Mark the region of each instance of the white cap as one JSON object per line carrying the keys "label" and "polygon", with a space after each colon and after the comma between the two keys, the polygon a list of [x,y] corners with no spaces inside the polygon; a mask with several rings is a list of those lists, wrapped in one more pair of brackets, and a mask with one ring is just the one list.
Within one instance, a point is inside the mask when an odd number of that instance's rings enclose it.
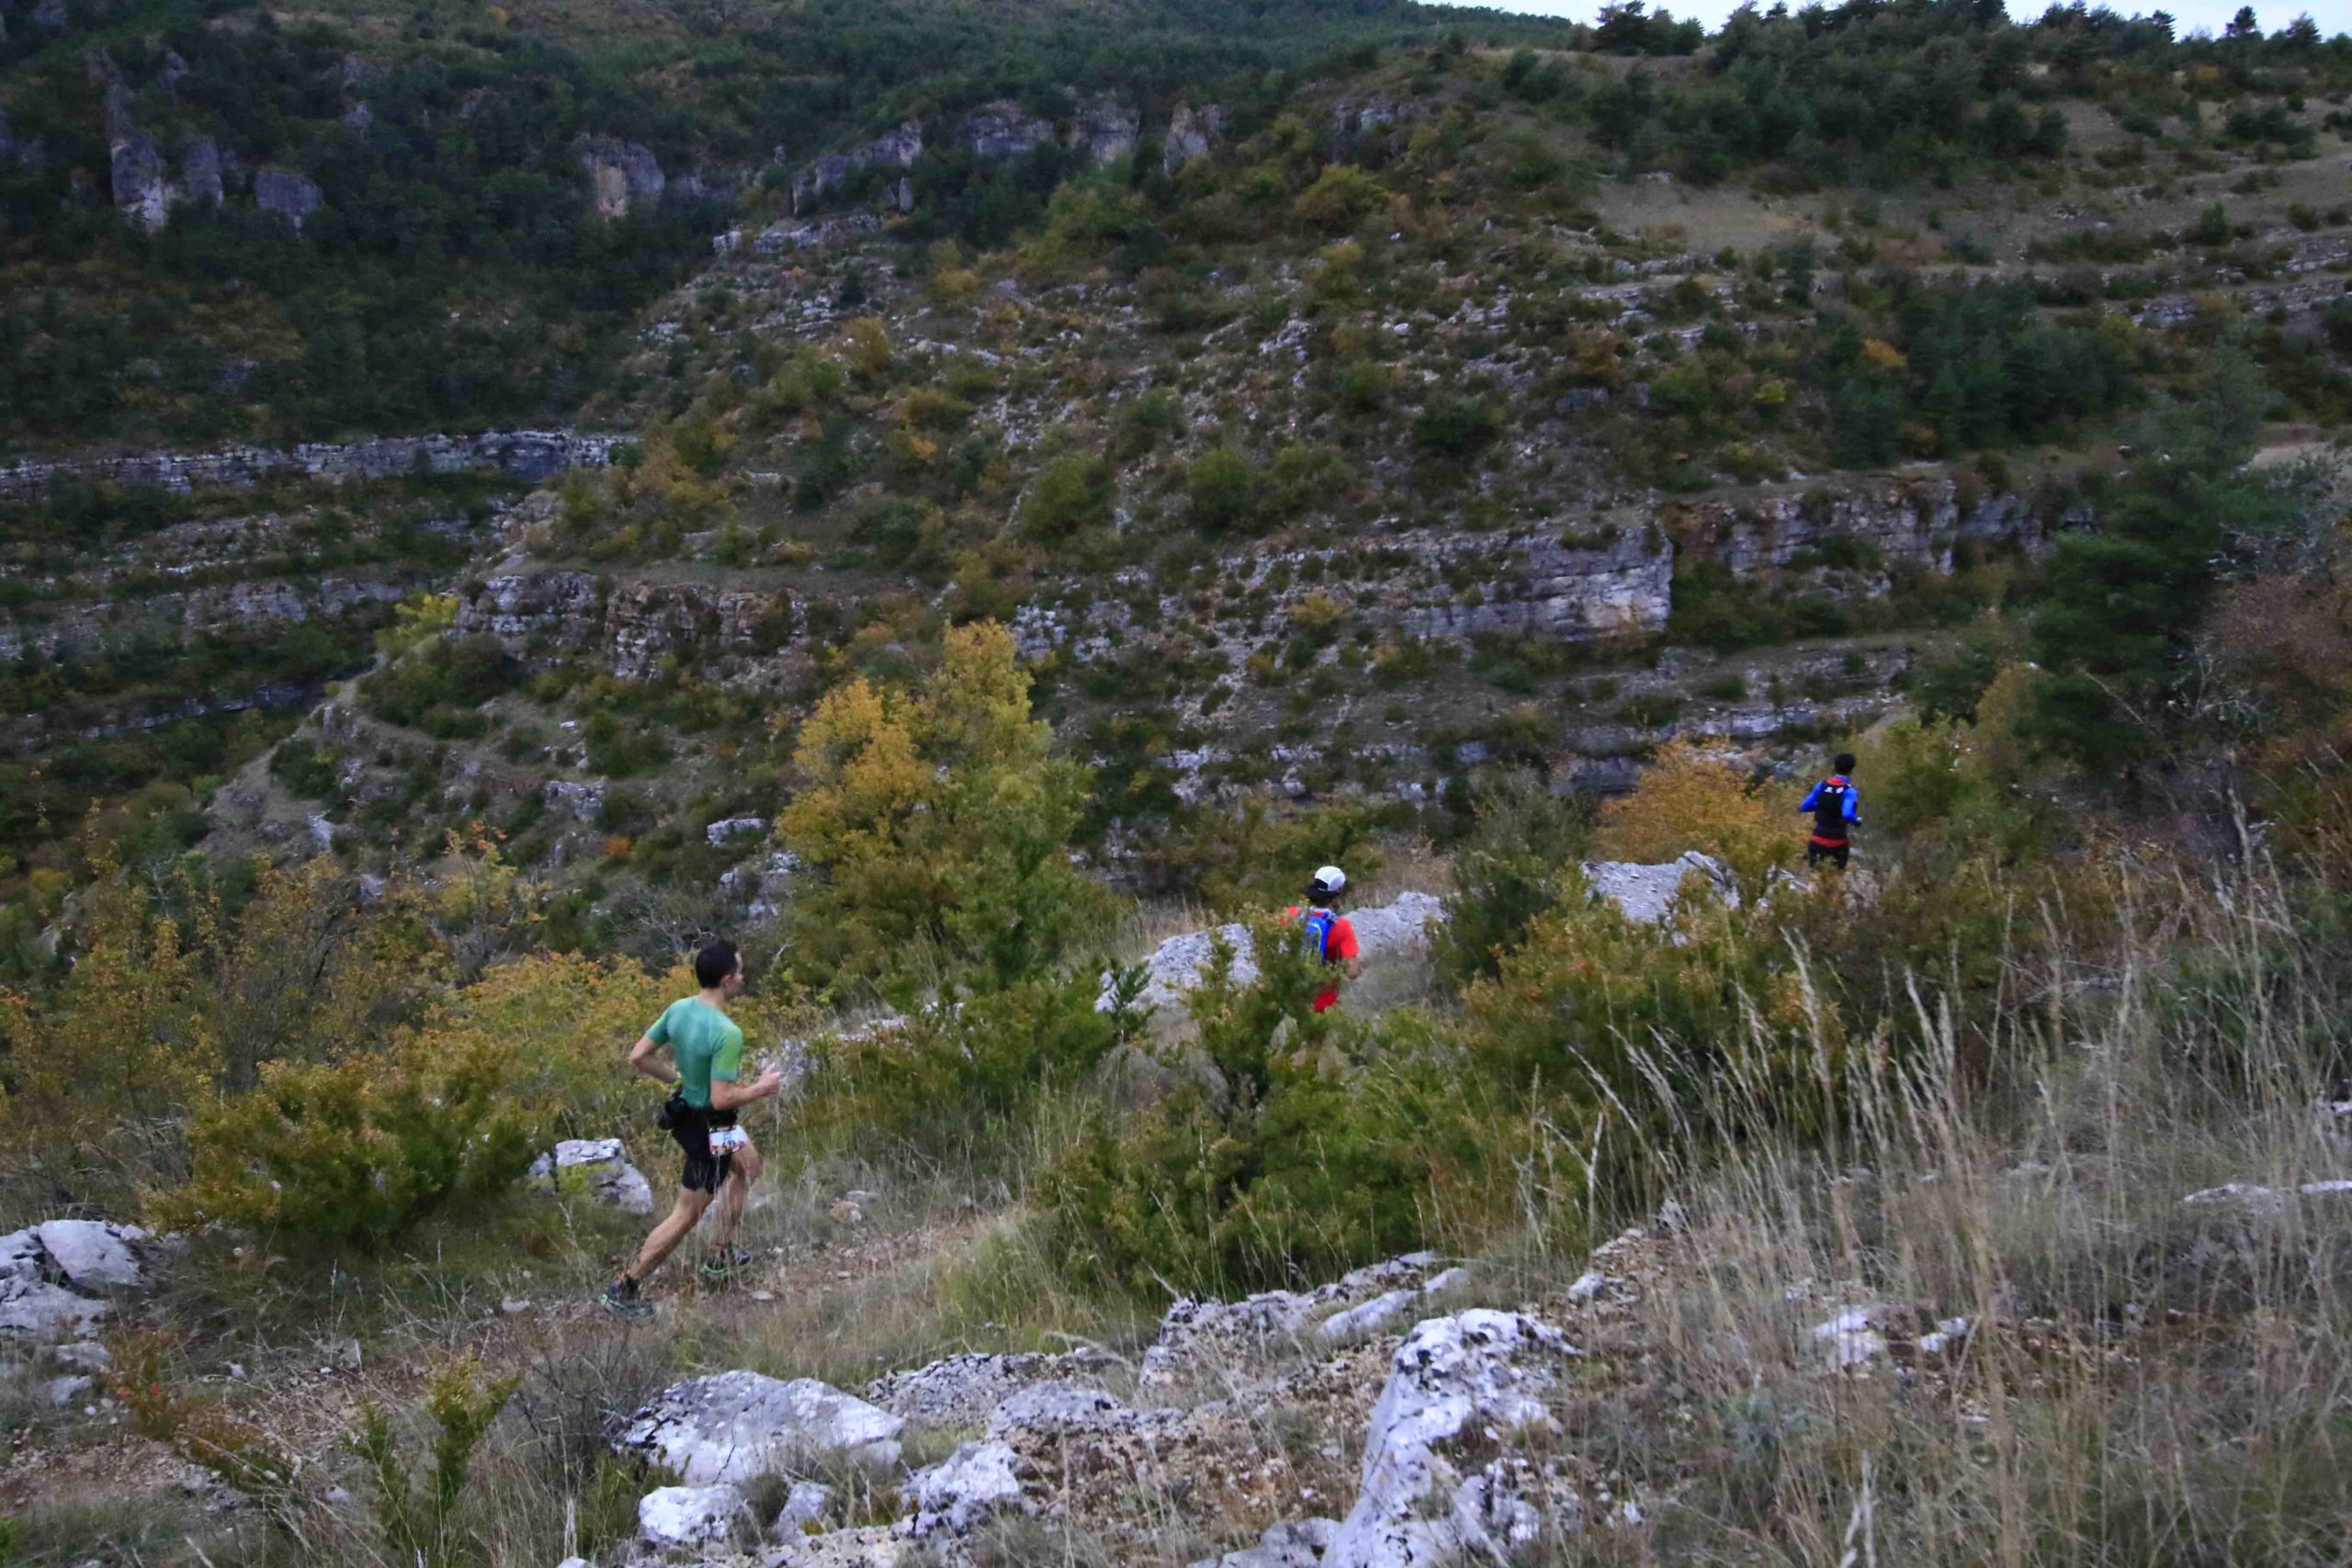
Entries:
{"label": "white cap", "polygon": [[1347,879],[1344,872],[1339,866],[1327,864],[1317,871],[1311,882],[1311,891],[1317,894],[1335,895],[1344,888]]}

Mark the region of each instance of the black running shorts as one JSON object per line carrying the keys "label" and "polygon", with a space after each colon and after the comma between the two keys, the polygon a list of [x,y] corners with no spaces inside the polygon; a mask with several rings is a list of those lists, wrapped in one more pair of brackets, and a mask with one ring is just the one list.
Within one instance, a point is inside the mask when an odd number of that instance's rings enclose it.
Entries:
{"label": "black running shorts", "polygon": [[1843,842],[1831,844],[1815,841],[1808,844],[1806,862],[1809,866],[1816,864],[1824,859],[1828,859],[1840,870],[1848,868],[1851,845]]}
{"label": "black running shorts", "polygon": [[708,1149],[709,1129],[736,1125],[738,1118],[734,1111],[696,1110],[687,1116],[679,1118],[670,1130],[684,1155],[680,1184],[685,1190],[715,1194],[731,1173],[732,1153],[713,1157]]}

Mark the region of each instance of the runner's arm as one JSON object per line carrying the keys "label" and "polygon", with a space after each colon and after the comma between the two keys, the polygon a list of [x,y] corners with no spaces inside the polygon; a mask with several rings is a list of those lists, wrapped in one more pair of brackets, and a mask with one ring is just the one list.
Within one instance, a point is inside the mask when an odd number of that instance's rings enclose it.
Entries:
{"label": "runner's arm", "polygon": [[673,1066],[659,1058],[660,1044],[650,1033],[641,1037],[630,1050],[628,1059],[633,1072],[662,1083],[673,1085],[679,1081],[679,1074]]}
{"label": "runner's arm", "polygon": [[1801,813],[1811,813],[1816,809],[1823,784],[1817,782],[1806,795],[1797,809]]}
{"label": "runner's arm", "polygon": [[733,1079],[722,1078],[714,1072],[710,1087],[710,1101],[713,1109],[723,1111],[732,1110],[778,1093],[782,1085],[781,1070],[772,1066],[748,1085]]}

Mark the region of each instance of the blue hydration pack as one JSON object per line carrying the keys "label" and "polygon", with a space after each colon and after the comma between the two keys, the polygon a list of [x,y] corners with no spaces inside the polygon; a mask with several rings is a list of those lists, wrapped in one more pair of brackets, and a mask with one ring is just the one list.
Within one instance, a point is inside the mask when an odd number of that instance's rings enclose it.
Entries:
{"label": "blue hydration pack", "polygon": [[1302,950],[1321,962],[1329,963],[1329,947],[1330,934],[1338,918],[1334,910],[1310,907],[1302,913],[1301,921],[1303,931]]}

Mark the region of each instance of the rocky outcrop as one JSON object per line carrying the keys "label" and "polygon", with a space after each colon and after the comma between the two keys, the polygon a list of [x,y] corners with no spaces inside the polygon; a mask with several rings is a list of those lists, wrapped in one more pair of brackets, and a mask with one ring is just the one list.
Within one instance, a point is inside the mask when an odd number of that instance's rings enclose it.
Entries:
{"label": "rocky outcrop", "polygon": [[[910,120],[859,147],[821,156],[795,174],[791,188],[793,210],[797,213],[839,193],[858,171],[872,165],[902,171],[911,168],[922,154],[924,144],[921,125]],[[891,191],[892,199],[902,210],[911,203],[911,188],[901,184]]]}
{"label": "rocky outcrop", "polygon": [[147,1284],[145,1256],[157,1245],[147,1231],[96,1220],[56,1220],[0,1236],[0,1343],[51,1344],[84,1339],[113,1309],[110,1298]]}
{"label": "rocky outcrop", "polygon": [[165,164],[153,139],[135,131],[109,139],[109,187],[117,211],[127,220],[151,234],[163,229],[168,220],[171,194]]}
{"label": "rocky outcrop", "polygon": [[1055,141],[1055,129],[1051,120],[1030,114],[1012,100],[996,100],[965,117],[955,128],[955,140],[975,156],[988,162],[1000,162],[1023,156]]}
{"label": "rocky outcrop", "polygon": [[265,164],[254,171],[253,187],[255,202],[261,210],[283,220],[297,234],[300,232],[306,220],[323,205],[323,193],[318,185],[302,175],[275,164]]}
{"label": "rocky outcrop", "polygon": [[1399,1289],[1417,1289],[1427,1280],[1440,1260],[1433,1253],[1415,1253],[1351,1271],[1339,1280],[1302,1292],[1272,1290],[1230,1303],[1193,1297],[1178,1301],[1164,1314],[1158,1336],[1138,1368],[1137,1391],[1160,1396],[1199,1388],[1215,1377],[1263,1359],[1272,1351],[1301,1340],[1319,1316]]}
{"label": "rocky outcrop", "polygon": [[590,572],[531,569],[495,575],[459,604],[456,634],[493,636],[514,656],[536,663],[589,655],[624,679],[641,680],[652,677],[665,659],[692,656],[722,679],[725,660],[771,660],[786,652],[800,632],[799,610],[789,593],[690,583],[631,582],[610,585]]}
{"label": "rocky outcrop", "polygon": [[635,1413],[615,1444],[617,1450],[646,1451],[691,1485],[741,1484],[813,1460],[837,1459],[882,1472],[896,1467],[899,1455],[899,1435],[904,1424],[899,1417],[812,1378],[783,1382],[745,1370],[678,1382]]}
{"label": "rocky outcrop", "polygon": [[[767,226],[752,234],[740,228],[724,231],[712,238],[714,253],[723,255],[732,254],[748,243],[755,254],[776,255],[798,250],[822,248],[880,232],[884,224],[880,216],[869,211],[856,211]],[[910,188],[906,199],[912,200]]]}
{"label": "rocky outcrop", "polygon": [[1680,548],[1697,550],[1720,561],[1743,581],[1803,565],[1807,557],[1950,574],[1961,545],[2012,547],[2036,557],[2046,547],[2050,525],[2018,495],[1970,494],[1954,479],[1939,478],[1887,481],[1880,485],[1680,504],[1662,509],[1658,521]]}
{"label": "rocky outcrop", "polygon": [[1193,160],[1208,156],[1226,138],[1228,118],[1225,110],[1217,105],[1204,105],[1196,109],[1188,104],[1180,104],[1173,109],[1162,150],[1163,166],[1170,174]]}
{"label": "rocky outcrop", "polygon": [[1068,1387],[1072,1377],[1103,1374],[1113,1364],[1111,1357],[1099,1351],[1080,1351],[1063,1354],[967,1353],[946,1358],[914,1370],[888,1375],[870,1383],[864,1392],[870,1402],[918,1428],[943,1430],[977,1427],[991,1420],[993,1413],[1024,1391],[1050,1383]]}
{"label": "rocky outcrop", "polygon": [[620,1138],[564,1140],[538,1156],[528,1169],[527,1180],[554,1191],[569,1182],[582,1183],[591,1194],[628,1213],[650,1216],[654,1207],[650,1186],[642,1173],[627,1159]]}
{"label": "rocky outcrop", "polygon": [[1555,536],[1528,536],[1515,541],[1511,575],[1476,591],[1452,590],[1438,599],[1401,606],[1393,622],[1414,636],[1464,641],[1482,635],[1518,632],[1563,642],[1583,642],[1646,635],[1663,628],[1670,613],[1674,560],[1671,545],[1653,529],[1623,528],[1598,544],[1568,543]]}
{"label": "rocky outcrop", "polygon": [[1557,1330],[1521,1314],[1476,1309],[1419,1324],[1395,1351],[1390,1377],[1370,1422],[1357,1503],[1332,1535],[1321,1560],[1328,1568],[1424,1568],[1464,1561],[1528,1562],[1543,1540],[1578,1528],[1582,1501],[1550,1465],[1514,1450],[1515,1434],[1559,1429],[1542,1397],[1555,1389],[1563,1364],[1577,1353]]}
{"label": "rocky outcrop", "polygon": [[1135,107],[1109,94],[1093,94],[1080,100],[1063,138],[1065,146],[1084,152],[1094,166],[1102,167],[1130,155],[1136,146],[1141,119]]}
{"label": "rocky outcrop", "polygon": [[580,164],[590,180],[593,205],[597,217],[611,221],[659,205],[668,183],[654,154],[639,143],[600,137],[582,143],[578,152]]}
{"label": "rocky outcrop", "polygon": [[[1136,1005],[1173,1011],[1181,1009],[1184,996],[1203,983],[1219,939],[1233,950],[1232,975],[1238,983],[1248,985],[1257,977],[1251,934],[1246,926],[1236,923],[1213,931],[1189,932],[1167,939],[1144,959],[1145,985],[1136,998]],[[1357,934],[1361,954],[1368,963],[1383,956],[1417,952],[1426,947],[1428,923],[1445,919],[1442,900],[1426,893],[1406,892],[1392,904],[1346,912]],[[1098,1010],[1108,1010],[1115,1001],[1113,977],[1106,975]]]}
{"label": "rocky outcrop", "polygon": [[16,659],[29,651],[51,658],[62,653],[91,653],[159,637],[186,645],[212,635],[246,635],[277,626],[343,617],[366,608],[397,603],[408,590],[401,581],[368,577],[329,577],[308,583],[281,579],[266,579],[62,606],[46,615],[0,617],[0,659]]}
{"label": "rocky outcrop", "polygon": [[496,472],[526,483],[539,483],[572,467],[603,467],[625,437],[560,431],[522,430],[475,434],[406,436],[345,444],[319,443],[283,447],[234,446],[198,453],[153,452],[69,459],[28,459],[0,466],[0,499],[37,499],[59,478],[130,487],[145,486],[182,492],[199,488],[243,489],[275,475],[302,475],[330,482],[392,479],[418,473]]}

